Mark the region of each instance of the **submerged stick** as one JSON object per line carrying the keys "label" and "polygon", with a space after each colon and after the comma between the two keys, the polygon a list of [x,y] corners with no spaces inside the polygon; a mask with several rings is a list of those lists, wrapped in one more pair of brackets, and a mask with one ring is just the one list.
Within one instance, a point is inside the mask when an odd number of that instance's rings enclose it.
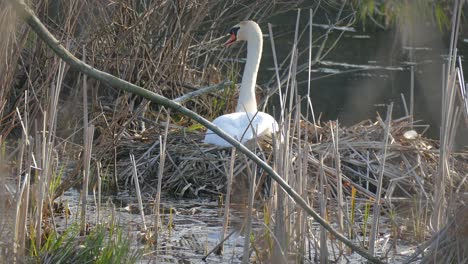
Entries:
{"label": "submerged stick", "polygon": [[295,190],[290,187],[286,181],[264,161],[258,157],[246,147],[211,122],[196,113],[181,105],[165,97],[118,78],[108,73],[98,70],[78,59],[61,45],[59,40],[54,37],[35,15],[33,11],[25,4],[23,0],[9,0],[15,9],[21,19],[23,19],[33,30],[55,53],[72,67],[77,70],[109,85],[124,91],[136,94],[162,106],[170,108],[200,123],[225,140],[256,163],[268,173],[283,189],[291,198],[321,225],[339,240],[365,258],[375,263],[383,263],[381,260],[371,255],[365,250],[354,244],[344,236],[336,231],[332,227],[326,220],[319,216]]}
{"label": "submerged stick", "polygon": [[[332,139],[334,146],[334,155],[336,171],[337,185],[337,198],[336,196],[338,207],[338,217],[339,231],[344,233],[344,207],[343,188],[342,181],[343,175],[341,171],[341,159],[339,149],[339,125],[337,119],[335,126],[331,123],[330,128],[332,135]],[[339,244],[340,252],[342,249],[342,243]],[[337,129],[335,133],[334,133],[334,127]]]}
{"label": "submerged stick", "polygon": [[[226,236],[225,236],[223,240],[222,240],[210,251],[202,258],[203,261],[207,261],[205,260],[214,252],[219,250],[219,247],[222,247],[225,241],[229,239],[233,234],[237,232],[237,230],[233,230]],[[244,222],[240,230],[243,230],[245,223],[246,222]]]}
{"label": "submerged stick", "polygon": [[84,144],[84,157],[83,162],[84,160],[83,178],[81,198],[80,231],[81,234],[86,234],[86,212],[87,202],[88,188],[90,171],[90,167],[92,148],[93,136],[95,128],[94,125],[89,125],[86,130],[85,135],[86,141]]}

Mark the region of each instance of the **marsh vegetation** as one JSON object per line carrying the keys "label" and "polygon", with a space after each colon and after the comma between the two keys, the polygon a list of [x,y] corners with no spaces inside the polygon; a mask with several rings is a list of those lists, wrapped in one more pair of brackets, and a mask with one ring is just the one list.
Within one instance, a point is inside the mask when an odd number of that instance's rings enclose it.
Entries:
{"label": "marsh vegetation", "polygon": [[[437,139],[425,136],[428,125],[415,114],[414,65],[404,65],[412,75],[408,94],[388,104],[371,119],[345,126],[339,120],[325,120],[313,105],[314,85],[313,77],[348,29],[361,23],[382,28],[398,27],[404,43],[412,34],[401,25],[410,24],[422,2],[376,1],[323,1],[311,6],[295,1],[87,1],[34,1],[28,3],[39,19],[35,22],[21,12],[16,0],[0,1],[0,74],[0,256],[14,263],[128,263],[145,262],[164,263],[209,261],[235,263],[342,263],[369,260],[376,263],[463,263],[468,261],[468,206],[468,152],[455,141],[458,130],[468,127],[468,98],[462,58],[457,49],[462,25],[463,1],[442,1],[425,12],[436,27],[451,33],[444,65],[440,64],[440,125]],[[258,84],[259,109],[270,112],[279,123],[280,131],[274,138],[254,140],[248,147],[255,157],[240,148],[221,148],[203,143],[205,119],[187,115],[187,109],[209,120],[235,110],[244,48],[224,49],[225,29],[245,19],[257,20],[267,35],[270,75]],[[111,78],[93,78],[93,69],[71,64],[39,34],[35,23],[42,22],[71,54],[94,68],[118,77],[149,92],[132,94]],[[279,42],[273,19],[291,9],[295,19],[290,22],[294,34],[288,42]],[[184,108],[154,102],[154,93],[179,102]],[[326,11],[328,24],[318,24],[313,18]],[[187,98],[182,96],[210,87],[210,92]],[[406,11],[398,18],[397,11]]]}

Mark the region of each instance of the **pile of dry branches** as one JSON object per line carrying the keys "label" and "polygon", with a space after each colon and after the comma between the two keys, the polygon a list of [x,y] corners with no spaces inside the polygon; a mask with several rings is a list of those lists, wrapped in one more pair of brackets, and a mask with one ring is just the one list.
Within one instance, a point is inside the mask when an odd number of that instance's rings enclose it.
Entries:
{"label": "pile of dry branches", "polygon": [[[340,127],[336,130],[336,123],[329,122],[317,127],[307,121],[301,121],[301,126],[316,127],[307,135],[309,150],[307,156],[309,177],[314,178],[322,167],[331,186],[336,186],[336,159],[340,159],[340,170],[348,192],[353,185],[363,196],[374,197],[379,171],[383,169],[383,187],[385,198],[400,197],[411,197],[418,194],[429,198],[434,187],[430,177],[438,172],[438,142],[419,135],[411,139],[404,136],[405,132],[413,129],[408,117],[392,121],[389,131],[389,139],[385,156],[383,156],[385,128],[384,122],[378,117],[376,122],[365,121],[349,127]],[[163,176],[163,189],[170,194],[181,196],[197,196],[203,194],[220,194],[224,192],[228,165],[231,153],[230,149],[223,149],[202,143],[204,133],[200,131],[189,131],[180,127],[171,126],[167,138],[166,146],[167,158]],[[147,188],[154,188],[159,164],[160,135],[164,135],[164,123],[140,133],[126,131],[116,146],[118,158],[117,168],[120,181],[126,184],[131,183],[132,171],[129,156],[131,152],[135,155],[139,174]],[[468,172],[467,153],[454,153],[452,160],[455,169],[452,173],[454,182],[462,184],[463,176]],[[293,154],[291,160],[296,160],[301,152],[297,149],[305,143],[305,134],[298,138],[297,134],[291,137]],[[246,162],[238,155],[234,177],[240,177]],[[267,161],[272,153],[272,148],[265,145],[256,151]],[[335,140],[337,139],[339,158],[334,150]],[[113,162],[104,162],[113,166]],[[385,159],[385,167],[381,166]],[[314,183],[314,179],[308,182]]]}

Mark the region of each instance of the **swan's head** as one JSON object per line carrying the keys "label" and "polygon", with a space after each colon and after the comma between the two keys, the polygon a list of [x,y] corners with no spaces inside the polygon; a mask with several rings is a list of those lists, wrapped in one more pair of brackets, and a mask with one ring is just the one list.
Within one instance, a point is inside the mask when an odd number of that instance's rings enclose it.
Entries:
{"label": "swan's head", "polygon": [[227,46],[231,46],[234,42],[239,41],[247,41],[262,37],[262,33],[257,23],[253,21],[243,21],[236,25],[231,28],[229,34],[230,34],[230,38],[228,40],[224,45]]}

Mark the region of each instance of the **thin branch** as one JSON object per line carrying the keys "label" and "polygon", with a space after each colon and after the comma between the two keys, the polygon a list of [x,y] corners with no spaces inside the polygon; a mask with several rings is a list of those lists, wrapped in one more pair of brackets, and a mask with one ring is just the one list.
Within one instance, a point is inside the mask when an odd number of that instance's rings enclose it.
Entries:
{"label": "thin branch", "polygon": [[187,93],[177,98],[173,99],[174,102],[179,103],[183,103],[193,98],[201,95],[204,94],[219,90],[222,90],[228,87],[234,83],[231,81],[224,81],[224,82],[214,85],[206,87],[201,88],[192,92]]}

